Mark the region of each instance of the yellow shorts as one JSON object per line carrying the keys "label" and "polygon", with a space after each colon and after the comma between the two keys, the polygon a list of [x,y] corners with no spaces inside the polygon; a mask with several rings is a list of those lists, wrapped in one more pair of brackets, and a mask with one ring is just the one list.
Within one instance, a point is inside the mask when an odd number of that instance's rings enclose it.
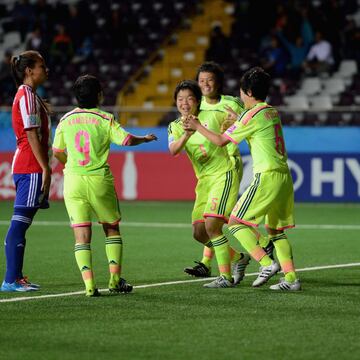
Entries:
{"label": "yellow shorts", "polygon": [[112,175],[100,176],[91,176],[68,174],[64,174],[64,200],[71,223],[71,227],[91,226],[93,212],[100,223],[111,224],[116,224],[120,222],[121,218],[117,195],[115,190],[113,177]]}
{"label": "yellow shorts", "polygon": [[234,167],[238,174],[239,180],[240,183],[243,175],[243,165],[241,156],[237,156],[231,155],[230,158],[231,162],[233,163]]}
{"label": "yellow shorts", "polygon": [[218,175],[206,176],[199,179],[195,190],[196,194],[196,197],[192,214],[192,223],[203,222],[206,217],[216,217],[224,219],[227,223],[231,212],[237,200],[240,182],[237,171],[233,169],[225,173]]}
{"label": "yellow shorts", "polygon": [[286,228],[294,227],[294,220],[293,216],[294,200],[293,184],[290,172],[286,171],[269,171],[262,173],[256,173],[252,182],[237,202],[231,214],[231,218],[237,221],[248,225],[257,227],[265,217],[265,226],[273,229],[282,230]]}

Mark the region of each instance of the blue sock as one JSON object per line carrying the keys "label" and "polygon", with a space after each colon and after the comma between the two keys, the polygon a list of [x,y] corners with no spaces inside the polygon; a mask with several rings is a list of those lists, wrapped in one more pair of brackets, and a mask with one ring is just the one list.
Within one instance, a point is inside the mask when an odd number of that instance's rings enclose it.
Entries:
{"label": "blue sock", "polygon": [[10,226],[7,233],[5,241],[6,268],[5,281],[9,283],[13,283],[17,279],[23,277],[22,271],[25,247],[26,243],[25,235],[27,230],[31,224],[33,218],[37,210],[38,209],[15,209],[12,217]]}

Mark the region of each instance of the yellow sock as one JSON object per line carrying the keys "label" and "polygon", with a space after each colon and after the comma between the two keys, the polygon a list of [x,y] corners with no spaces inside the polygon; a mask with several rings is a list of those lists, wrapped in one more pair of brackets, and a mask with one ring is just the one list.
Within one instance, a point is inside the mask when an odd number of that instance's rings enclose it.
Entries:
{"label": "yellow sock", "polygon": [[220,275],[224,275],[226,279],[231,281],[232,279],[231,273],[230,258],[229,243],[225,235],[221,235],[217,237],[212,239],[211,240],[215,253],[217,261],[220,274]]}
{"label": "yellow sock", "polygon": [[230,254],[230,258],[231,262],[235,262],[239,260],[243,257],[243,254],[240,252],[239,252],[231,246],[229,246]]}
{"label": "yellow sock", "polygon": [[95,290],[95,283],[92,268],[92,261],[90,244],[76,243],[75,246],[75,256],[77,264],[82,276],[87,292]]}
{"label": "yellow sock", "polygon": [[273,242],[276,250],[276,251],[279,262],[283,271],[285,275],[285,280],[289,282],[293,282],[297,279],[294,265],[291,245],[285,233],[281,233],[270,237]]}
{"label": "yellow sock", "polygon": [[258,235],[258,242],[261,247],[264,248],[269,244],[270,240],[268,236],[265,236],[258,231],[255,230]]}
{"label": "yellow sock", "polygon": [[115,236],[110,236],[106,238],[105,244],[105,248],[108,261],[110,276],[109,287],[115,287],[119,281],[121,273],[122,255],[122,239],[120,235]]}
{"label": "yellow sock", "polygon": [[203,256],[201,261],[206,267],[211,268],[211,264],[212,258],[213,258],[215,253],[213,248],[205,245],[203,251]]}
{"label": "yellow sock", "polygon": [[248,226],[241,224],[235,225],[229,228],[230,233],[237,239],[248,253],[257,261],[263,266],[267,266],[271,265],[272,261],[269,256],[266,255],[266,253],[258,243],[258,240],[255,232]]}

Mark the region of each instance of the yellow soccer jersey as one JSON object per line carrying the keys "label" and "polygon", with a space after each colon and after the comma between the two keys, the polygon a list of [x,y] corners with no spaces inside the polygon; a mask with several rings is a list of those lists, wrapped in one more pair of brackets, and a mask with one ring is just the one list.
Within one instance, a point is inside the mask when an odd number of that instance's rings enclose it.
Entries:
{"label": "yellow soccer jersey", "polygon": [[201,103],[200,110],[221,111],[227,115],[227,111],[225,110],[225,106],[228,106],[233,109],[236,113],[240,114],[244,111],[244,107],[242,102],[240,98],[226,95],[222,95],[220,96],[220,100],[218,103],[214,104],[210,104],[206,102],[206,99],[203,95]]}
{"label": "yellow soccer jersey", "polygon": [[95,108],[91,109],[83,109],[77,108],[66,114],[60,121],[56,130],[53,148],[54,152],[67,152],[67,164],[66,162],[64,173],[68,174],[91,175],[101,175],[109,172],[109,166],[107,162],[111,142],[122,146],[126,145],[131,135],[122,128],[119,123],[115,120],[113,115]]}
{"label": "yellow soccer jersey", "polygon": [[[225,109],[225,105],[229,107],[238,114],[241,114],[244,110],[244,106],[240,98],[227,95],[221,95],[219,103],[213,104],[206,103],[206,99],[203,95],[201,103],[200,110],[216,111],[224,113],[225,119],[228,113]],[[239,149],[237,145],[233,143],[229,143],[227,146],[228,151],[230,156],[240,156]]]}
{"label": "yellow soccer jersey", "polygon": [[239,119],[225,132],[225,136],[234,143],[239,144],[244,138],[248,142],[253,161],[253,169],[254,173],[258,173],[278,169],[288,169],[287,162],[287,155],[283,135],[281,121],[278,113],[276,109],[264,102],[256,104],[256,106],[240,115]]}
{"label": "yellow soccer jersey", "polygon": [[[215,145],[198,132],[195,132],[188,140],[185,146],[185,150],[193,166],[197,178],[205,176],[224,173],[232,169],[234,165],[231,162],[226,148],[222,148]],[[198,116],[199,120],[202,125],[215,132],[220,134],[220,129],[224,119],[224,114],[212,111],[201,111]],[[181,118],[169,123],[168,132],[168,138],[169,144],[179,139],[184,132]]]}

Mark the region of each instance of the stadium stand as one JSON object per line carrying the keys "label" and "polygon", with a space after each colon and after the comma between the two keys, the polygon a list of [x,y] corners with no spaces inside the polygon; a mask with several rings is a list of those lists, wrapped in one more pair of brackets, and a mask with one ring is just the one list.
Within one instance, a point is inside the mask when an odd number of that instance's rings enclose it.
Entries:
{"label": "stadium stand", "polygon": [[[314,124],[321,125],[359,125],[358,108],[360,104],[360,78],[358,71],[360,60],[360,6],[357,0],[308,1],[262,0],[197,0],[193,1],[101,0],[84,1],[80,0],[24,0],[20,1],[0,0],[0,81],[0,106],[10,106],[14,90],[5,76],[9,52],[16,54],[26,49],[37,49],[43,53],[51,70],[49,80],[41,90],[54,107],[71,107],[74,103],[70,89],[74,80],[79,74],[90,73],[96,74],[105,85],[105,106],[117,106],[128,110],[122,117],[123,124],[144,126],[165,125],[176,116],[174,112],[168,112],[173,106],[172,94],[175,84],[182,78],[194,78],[197,66],[205,60],[216,60],[224,67],[226,79],[224,93],[237,96],[240,76],[251,66],[259,65],[265,67],[272,75],[274,80],[268,101],[279,108],[285,124],[292,125]],[[304,65],[305,54],[304,49],[315,42],[315,35],[320,31],[329,46],[334,63],[328,68]]]}

